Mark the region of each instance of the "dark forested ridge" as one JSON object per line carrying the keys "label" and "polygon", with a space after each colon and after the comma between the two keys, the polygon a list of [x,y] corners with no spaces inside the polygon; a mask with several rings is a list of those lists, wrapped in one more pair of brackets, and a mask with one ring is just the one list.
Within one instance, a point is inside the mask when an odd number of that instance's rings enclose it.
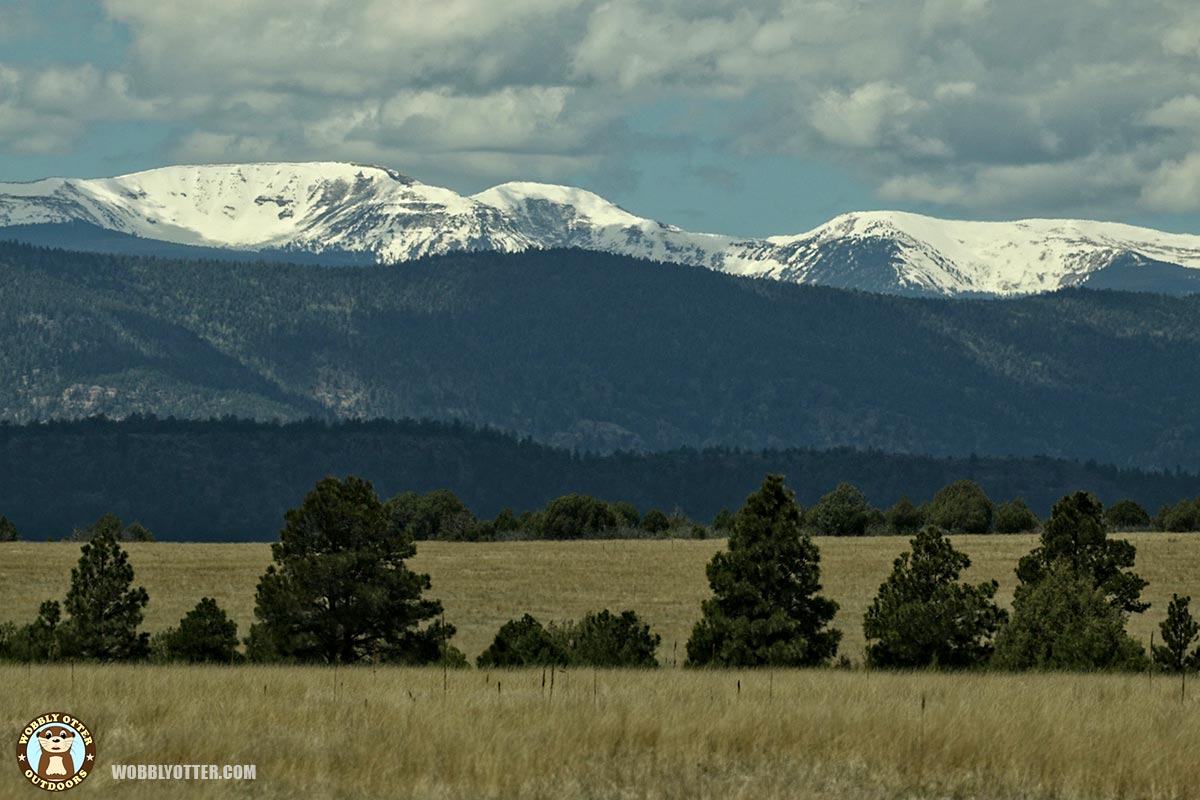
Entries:
{"label": "dark forested ridge", "polygon": [[1041,515],[1066,492],[1087,488],[1108,503],[1129,497],[1152,509],[1200,493],[1200,479],[1192,475],[1145,472],[1041,458],[939,458],[842,449],[765,451],[681,450],[651,454],[579,455],[498,433],[455,424],[381,421],[328,423],[316,421],[278,424],[231,420],[197,421],[134,419],[119,422],[93,419],[28,425],[0,424],[0,513],[14,521],[25,538],[59,538],[109,512],[143,523],[161,539],[214,540],[259,540],[275,538],[285,510],[295,505],[321,476],[355,474],[371,479],[384,497],[404,491],[454,490],[478,516],[493,516],[504,507],[530,511],[563,494],[579,492],[648,509],[677,510],[707,522],[721,507],[738,508],[768,472],[782,472],[802,503],[811,505],[841,481],[854,482],[877,506],[886,507],[905,495],[920,503],[952,480],[976,479],[996,501],[1021,496]]}
{"label": "dark forested ridge", "polygon": [[0,416],[13,421],[138,413],[185,417],[453,419],[508,430],[563,448],[656,450],[690,447],[849,447],[932,454],[1045,455],[1153,468],[1200,470],[1200,299],[1079,290],[1007,301],[909,299],[755,280],[583,251],[462,254],[386,268],[204,262],[61,252],[3,243],[0,252]]}

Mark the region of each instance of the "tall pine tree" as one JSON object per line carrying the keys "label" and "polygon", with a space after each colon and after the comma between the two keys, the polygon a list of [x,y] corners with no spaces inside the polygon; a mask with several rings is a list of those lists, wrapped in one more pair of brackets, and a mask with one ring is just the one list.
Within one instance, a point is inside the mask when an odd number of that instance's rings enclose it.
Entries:
{"label": "tall pine tree", "polygon": [[736,518],[726,551],[715,554],[706,571],[714,596],[702,603],[703,614],[686,646],[690,665],[735,666],[812,666],[826,663],[835,655],[842,632],[828,627],[838,608],[836,603],[820,595],[819,551],[809,536],[802,532],[801,517],[794,495],[785,485],[781,476],[769,474],[759,490],[750,496]]}
{"label": "tall pine tree", "polygon": [[96,533],[89,543],[83,544],[78,566],[71,571],[71,584],[63,607],[69,619],[61,626],[62,654],[66,657],[107,661],[141,659],[149,652],[149,634],[137,630],[143,619],[143,610],[149,601],[147,593],[143,587],[132,588],[134,572],[127,555],[118,542],[119,526],[115,529],[106,528]]}

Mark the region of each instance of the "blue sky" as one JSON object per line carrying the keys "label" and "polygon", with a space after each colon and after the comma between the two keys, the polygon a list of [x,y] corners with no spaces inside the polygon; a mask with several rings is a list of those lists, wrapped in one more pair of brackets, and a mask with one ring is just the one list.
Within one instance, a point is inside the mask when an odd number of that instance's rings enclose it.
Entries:
{"label": "blue sky", "polygon": [[104,176],[170,164],[271,160],[348,160],[389,165],[425,181],[471,193],[506,180],[541,180],[589,187],[634,212],[693,229],[748,235],[799,233],[847,210],[895,208],[958,218],[1091,217],[1200,233],[1200,7],[1180,0],[1141,4],[1064,0],[1049,7],[1039,0],[656,0],[344,0],[211,0],[199,5],[146,0],[0,0],[0,180],[30,180],[49,175]]}

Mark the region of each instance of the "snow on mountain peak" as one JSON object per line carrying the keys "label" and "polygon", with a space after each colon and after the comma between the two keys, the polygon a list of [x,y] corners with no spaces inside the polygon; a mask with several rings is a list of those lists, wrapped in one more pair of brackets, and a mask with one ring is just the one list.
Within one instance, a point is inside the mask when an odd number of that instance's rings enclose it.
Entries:
{"label": "snow on mountain peak", "polygon": [[888,292],[1008,295],[1044,291],[1077,284],[1126,255],[1183,268],[1200,268],[1200,236],[1165,233],[1116,223],[1043,219],[996,222],[942,220],[908,212],[877,211],[843,214],[804,234],[753,239],[690,232],[630,213],[593,192],[573,187],[530,182],[508,182],[469,197],[419,182],[387,167],[332,162],[172,166],[103,179],[50,179],[29,183],[0,183],[0,228],[77,221],[126,234],[173,243],[232,249],[359,253],[375,262],[394,263],[433,254],[473,250],[519,251],[532,248],[575,247],[693,265],[743,275]]}
{"label": "snow on mountain peak", "polygon": [[531,182],[509,182],[491,188],[472,196],[474,200],[509,213],[523,213],[530,204],[541,202],[555,206],[573,209],[576,216],[586,218],[595,226],[635,226],[649,223],[658,224],[630,213],[591,191],[568,186]]}

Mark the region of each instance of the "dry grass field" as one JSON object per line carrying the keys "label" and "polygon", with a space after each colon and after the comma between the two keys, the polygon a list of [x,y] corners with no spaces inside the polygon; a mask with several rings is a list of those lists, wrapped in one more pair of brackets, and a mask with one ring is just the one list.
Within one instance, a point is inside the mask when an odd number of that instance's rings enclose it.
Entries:
{"label": "dry grass field", "polygon": [[[703,567],[724,541],[602,541],[475,544],[421,542],[413,566],[432,575],[433,595],[444,602],[447,620],[459,628],[454,643],[473,660],[503,623],[528,611],[543,620],[571,618],[601,608],[637,610],[663,638],[659,660],[669,665],[676,655],[682,662],[685,644],[708,589]],[[255,584],[271,558],[267,544],[152,544],[127,544],[137,581],[149,591],[146,628],[153,631],[172,625],[204,595],[215,597],[232,615],[244,635],[252,621]],[[842,605],[834,624],[845,632],[840,652],[859,662],[862,655],[861,617],[907,539],[893,537],[853,539],[820,537],[824,591]],[[0,545],[0,621],[24,622],[33,618],[41,601],[64,596],[80,549],[76,543],[15,543]],[[1172,591],[1200,598],[1200,534],[1127,533],[1138,548],[1137,571],[1151,583],[1144,596],[1154,604],[1150,611],[1131,620],[1130,632],[1145,642],[1161,620]],[[998,579],[1001,602],[1009,603],[1015,582],[1013,570],[1019,557],[1035,546],[1036,536],[955,536],[955,543],[973,558],[968,580]]]}
{"label": "dry grass field", "polygon": [[[1194,755],[1200,732],[1200,698],[1180,702],[1177,681],[1144,676],[890,674],[828,670],[767,672],[577,671],[557,674],[552,698],[539,671],[450,672],[446,688],[437,669],[75,666],[43,667],[0,667],[0,716],[12,739],[34,710],[67,709],[90,725],[96,736],[100,768],[78,791],[81,798],[427,798],[431,800],[617,798],[784,800],[876,800],[908,798],[1125,798],[1141,800],[1200,797],[1200,762]],[[137,782],[113,780],[112,763],[255,764],[254,782]],[[34,797],[14,765],[0,771],[0,797]]]}
{"label": "dry grass field", "polygon": [[[32,714],[66,709],[96,730],[101,768],[79,791],[81,797],[414,798],[652,798],[841,799],[960,798],[1200,798],[1200,683],[1182,699],[1178,682],[1164,677],[1099,675],[899,674],[859,671],[558,671],[551,696],[541,670],[444,673],[436,669],[56,665],[0,666],[0,725],[14,736]],[[421,543],[415,566],[427,572],[459,631],[457,644],[473,659],[502,622],[527,610],[547,620],[604,607],[637,609],[663,636],[662,659],[671,662],[676,641],[680,655],[706,589],[703,567],[721,541],[464,544]],[[139,581],[150,591],[149,630],[172,624],[202,595],[215,596],[244,627],[251,621],[254,585],[270,557],[267,546],[158,544],[128,545]],[[904,539],[822,539],[825,590],[844,607],[837,620],[847,635],[843,653],[861,659],[861,616]],[[0,618],[27,621],[42,599],[63,596],[79,545],[22,543],[0,546]],[[1161,619],[1172,590],[1200,597],[1200,535],[1137,534],[1138,571],[1149,580],[1153,610],[1133,620],[1132,632],[1144,640]],[[256,764],[255,782],[135,782],[114,780],[108,767],[123,763]],[[998,578],[1005,601],[1011,596],[1014,562],[1033,545],[1033,537],[982,536],[956,540],[975,559],[970,579]],[[35,796],[14,766],[0,770],[0,797]]]}

